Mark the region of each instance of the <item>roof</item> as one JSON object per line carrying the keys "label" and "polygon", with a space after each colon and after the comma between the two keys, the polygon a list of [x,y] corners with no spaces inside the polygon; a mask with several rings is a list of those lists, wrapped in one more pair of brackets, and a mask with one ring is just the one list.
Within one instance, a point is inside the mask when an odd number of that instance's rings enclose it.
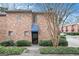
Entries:
{"label": "roof", "polygon": [[30,10],[8,10],[4,12],[9,13],[17,13],[15,12],[20,13],[27,13],[28,12],[29,13],[33,11]]}
{"label": "roof", "polygon": [[45,12],[34,12],[31,10],[8,10],[4,12],[0,12],[0,16],[6,16],[7,13],[27,13],[38,14],[45,14]]}
{"label": "roof", "polygon": [[77,25],[79,25],[79,23],[74,23],[72,24],[67,24],[63,26],[66,26]]}

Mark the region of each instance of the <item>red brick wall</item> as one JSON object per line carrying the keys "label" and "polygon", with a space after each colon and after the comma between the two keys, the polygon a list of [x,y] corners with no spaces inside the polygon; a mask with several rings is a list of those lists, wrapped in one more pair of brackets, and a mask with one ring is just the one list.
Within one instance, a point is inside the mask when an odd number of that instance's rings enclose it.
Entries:
{"label": "red brick wall", "polygon": [[[26,13],[22,12],[24,13],[20,12],[22,13],[18,12],[12,13],[14,12],[10,13],[12,12],[8,13],[7,12],[6,16],[2,17],[1,15],[0,17],[0,21],[2,21],[0,24],[0,28],[1,26],[0,31],[1,32],[4,32],[4,34],[2,34],[0,33],[0,37],[1,39],[0,40],[6,38],[10,38],[16,41],[17,40],[23,39],[32,41],[31,29],[33,17],[33,14],[31,13],[26,12],[28,13]],[[45,14],[36,14],[37,19],[36,17],[37,21],[36,23],[38,24],[39,28],[38,38],[39,40],[43,39],[48,40],[46,39],[50,39],[50,34],[49,36],[50,33],[48,31],[47,20],[45,16],[43,15]],[[9,35],[9,31],[12,31],[11,35]],[[24,30],[25,31],[27,32],[25,36],[24,34]],[[64,28],[66,27],[63,27],[64,33],[66,29]],[[70,27],[69,28],[70,30]]]}
{"label": "red brick wall", "polygon": [[74,32],[78,32],[78,24],[75,24],[74,27]]}
{"label": "red brick wall", "polygon": [[0,16],[0,41],[1,41],[6,38],[6,29],[7,25],[6,20],[6,16]]}
{"label": "red brick wall", "polygon": [[42,14],[38,14],[37,17],[37,23],[39,26],[40,27],[39,32],[39,39],[43,39],[44,40],[45,39],[46,40],[50,39],[49,33],[47,29],[48,29],[46,17]]}
{"label": "red brick wall", "polygon": [[[10,38],[14,40],[14,41],[22,39],[28,40],[32,41],[31,26],[32,26],[33,14],[28,12],[26,13],[22,12],[24,13],[20,12],[22,13],[18,12],[13,13],[9,12],[11,13],[7,13],[6,16],[0,16],[0,41],[5,40],[3,39]],[[45,16],[43,15],[45,14],[36,14],[36,18],[37,16],[36,21],[36,22],[38,25],[39,26],[38,39],[40,40],[44,39],[42,40],[46,39],[44,40],[50,39],[50,34],[49,36],[50,33],[48,31],[47,20]],[[64,26],[63,28],[63,32],[72,32],[72,25],[67,25],[69,26]],[[74,27],[74,32],[78,32],[79,28],[79,24],[74,24],[73,29]],[[11,35],[9,35],[9,31],[12,31]],[[28,33],[24,34],[25,30],[27,32]]]}
{"label": "red brick wall", "polygon": [[[75,24],[71,25],[63,26],[63,32],[79,32],[79,24]],[[66,31],[66,26],[67,28],[68,31]],[[62,29],[61,28],[61,30],[62,30]]]}
{"label": "red brick wall", "polygon": [[[23,12],[19,13],[21,12],[17,13],[19,12],[13,13],[9,12],[11,13],[7,13],[6,16],[2,16],[4,17],[0,16],[0,22],[1,20],[0,25],[1,29],[0,27],[0,32],[4,32],[2,33],[0,33],[0,40],[3,40],[4,38],[7,39],[5,38],[10,38],[15,41],[18,40],[23,39],[32,41],[31,30],[32,22],[33,18],[33,14],[31,13],[21,13]],[[36,14],[37,19],[36,17],[37,21],[36,23],[38,24],[39,28],[38,38],[39,40],[42,39],[50,39],[49,33],[47,29],[48,25],[47,27],[47,22],[46,17],[42,14]],[[24,34],[24,30],[25,31],[27,32],[25,36]],[[12,33],[9,33],[9,31],[12,31]]]}
{"label": "red brick wall", "polygon": [[[8,13],[6,17],[7,25],[7,30],[6,28],[7,32],[7,37],[10,37],[14,40],[21,40],[19,39],[31,40],[31,32],[32,18],[32,13]],[[8,36],[8,31],[13,31],[12,35],[10,36]],[[24,31],[27,31],[27,34],[25,35],[24,36]]]}

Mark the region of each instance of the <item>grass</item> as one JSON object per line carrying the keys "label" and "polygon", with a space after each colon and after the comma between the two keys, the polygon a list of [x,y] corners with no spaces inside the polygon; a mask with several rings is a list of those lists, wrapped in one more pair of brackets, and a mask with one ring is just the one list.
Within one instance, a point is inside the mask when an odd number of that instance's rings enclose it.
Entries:
{"label": "grass", "polygon": [[16,47],[6,47],[0,46],[0,55],[20,55],[25,49],[26,48]]}
{"label": "grass", "polygon": [[79,54],[79,48],[75,47],[56,47],[58,48],[52,47],[44,47],[46,48],[41,48],[39,49],[41,54]]}

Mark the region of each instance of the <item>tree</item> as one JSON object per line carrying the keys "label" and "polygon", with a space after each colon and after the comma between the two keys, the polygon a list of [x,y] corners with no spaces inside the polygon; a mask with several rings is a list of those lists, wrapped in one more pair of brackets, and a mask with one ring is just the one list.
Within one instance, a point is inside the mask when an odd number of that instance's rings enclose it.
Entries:
{"label": "tree", "polygon": [[48,23],[47,21],[48,26],[48,30],[50,33],[52,40],[54,48],[55,47],[57,47],[59,43],[60,36],[60,32],[59,27],[62,23],[63,25],[65,21],[69,15],[75,12],[77,12],[77,9],[73,7],[77,4],[73,4],[65,3],[66,4],[62,3],[51,3],[53,4],[49,3],[47,4],[42,4],[43,8],[48,11],[45,13],[45,15],[47,18]]}

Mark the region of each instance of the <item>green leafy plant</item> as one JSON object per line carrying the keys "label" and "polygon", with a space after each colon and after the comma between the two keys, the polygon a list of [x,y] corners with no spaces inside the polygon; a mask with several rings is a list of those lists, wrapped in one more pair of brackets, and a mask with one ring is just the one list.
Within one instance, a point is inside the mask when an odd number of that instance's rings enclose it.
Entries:
{"label": "green leafy plant", "polygon": [[14,46],[15,44],[13,40],[4,40],[6,41],[2,41],[0,44],[0,45],[5,46]]}
{"label": "green leafy plant", "polygon": [[51,40],[40,40],[39,43],[40,46],[52,46],[53,45]]}
{"label": "green leafy plant", "polygon": [[41,48],[39,49],[41,54],[79,54],[79,48],[73,47],[56,47],[58,48],[52,47],[48,47],[44,48]]}
{"label": "green leafy plant", "polygon": [[[53,46],[53,44],[51,40],[40,40],[39,43],[40,46]],[[60,36],[59,45],[60,46],[68,46],[68,43],[65,36],[61,35],[63,36]]]}
{"label": "green leafy plant", "polygon": [[[26,48],[15,47],[6,47],[0,46],[0,55],[18,55],[22,53],[25,49]],[[28,49],[26,49],[26,50],[27,50]]]}
{"label": "green leafy plant", "polygon": [[68,43],[65,36],[60,36],[59,46],[68,46]]}
{"label": "green leafy plant", "polygon": [[16,46],[30,46],[31,44],[31,42],[27,40],[19,40],[17,41],[16,42]]}
{"label": "green leafy plant", "polygon": [[79,35],[79,32],[73,32],[69,33],[65,33],[68,35],[73,35],[71,36],[75,35]]}

